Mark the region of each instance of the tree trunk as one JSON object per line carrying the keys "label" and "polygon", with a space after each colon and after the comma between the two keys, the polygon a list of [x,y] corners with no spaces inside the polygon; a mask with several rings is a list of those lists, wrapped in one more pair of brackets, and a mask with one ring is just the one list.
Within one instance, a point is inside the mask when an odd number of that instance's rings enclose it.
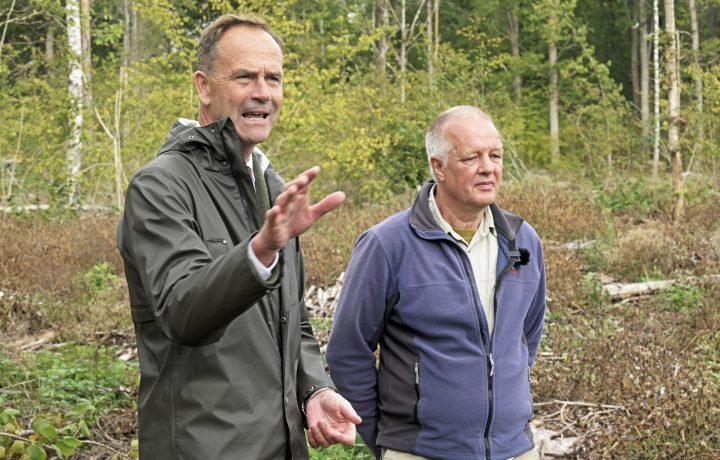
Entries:
{"label": "tree trunk", "polygon": [[433,61],[433,15],[432,2],[427,0],[426,5],[426,28],[427,40],[426,45],[428,81],[428,86],[432,91],[433,85],[434,64]]}
{"label": "tree trunk", "polygon": [[70,135],[66,155],[68,182],[68,205],[75,205],[78,199],[77,180],[81,165],[81,134],[83,123],[83,74],[81,66],[82,56],[82,48],[80,8],[79,0],[67,0],[66,7],[69,65],[70,69],[68,90],[71,97],[70,108]]}
{"label": "tree trunk", "polygon": [[680,145],[680,133],[682,122],[680,115],[680,95],[681,89],[680,85],[679,50],[680,46],[678,34],[675,25],[674,0],[665,0],[665,15],[668,44],[665,54],[666,58],[666,74],[669,88],[668,93],[668,139],[667,148],[672,160],[673,188],[674,201],[673,212],[673,221],[678,224],[682,218],[684,209],[683,176],[682,159]]}
{"label": "tree trunk", "polygon": [[84,104],[87,109],[92,108],[92,86],[91,82],[92,78],[91,38],[91,15],[90,0],[80,0],[81,16],[81,21],[82,55],[82,69],[85,80],[83,92],[84,96]]}
{"label": "tree trunk", "polygon": [[434,14],[434,42],[435,40],[434,49],[434,59],[437,63],[438,58],[440,38],[439,29],[439,10],[440,0],[434,0],[434,4],[433,8]]}
{"label": "tree trunk", "polygon": [[649,152],[650,138],[650,107],[649,82],[650,64],[649,57],[650,43],[647,38],[648,36],[648,28],[647,13],[645,7],[645,0],[638,0],[639,8],[639,21],[640,27],[639,31],[640,61],[640,98],[641,116],[642,138],[642,144],[643,164],[646,160],[645,155]]}
{"label": "tree trunk", "polygon": [[635,2],[633,0],[630,4],[630,10],[631,27],[630,31],[631,45],[631,77],[633,98],[633,102],[636,108],[640,108],[640,85],[638,67],[638,36],[642,34],[642,30],[639,25],[638,14]]}
{"label": "tree trunk", "polygon": [[521,105],[522,97],[522,78],[517,64],[520,58],[519,18],[517,12],[510,9],[506,12],[506,17],[508,28],[509,39],[511,47],[514,65],[512,85],[515,102],[519,107]]}
{"label": "tree trunk", "polygon": [[696,107],[697,115],[695,119],[697,124],[697,133],[693,150],[696,154],[700,145],[704,140],[703,87],[703,76],[700,64],[700,42],[696,6],[695,0],[689,0],[692,36],[692,46],[694,65],[694,75]]}
{"label": "tree trunk", "polygon": [[559,161],[560,154],[559,141],[559,117],[558,113],[559,99],[558,79],[557,68],[557,45],[553,40],[549,44],[550,83],[550,98],[549,109],[550,127],[551,149],[551,163],[556,165]]}
{"label": "tree trunk", "polygon": [[654,180],[658,180],[659,156],[660,126],[660,86],[659,63],[659,15],[658,0],[654,0],[653,9],[654,24],[653,41],[654,45],[653,50],[654,72],[654,106],[655,124],[654,145],[653,152],[652,175]]}
{"label": "tree trunk", "polygon": [[[709,35],[711,37],[718,38],[718,5],[709,5],[708,8]],[[711,55],[710,66],[712,67],[716,65],[718,60],[718,53],[716,47],[711,50]]]}
{"label": "tree trunk", "polygon": [[54,60],[54,47],[55,49],[54,43],[55,39],[54,28],[52,23],[48,23],[48,27],[46,33],[45,48],[46,62],[49,66],[53,64]]}
{"label": "tree trunk", "polygon": [[406,57],[408,42],[408,34],[406,20],[406,0],[402,0],[401,5],[401,21],[400,28],[401,36],[400,61],[400,99],[401,103],[404,103],[406,98],[405,91],[405,83],[407,63],[407,55]]}
{"label": "tree trunk", "polygon": [[[379,18],[381,27],[383,28],[383,32],[377,43],[376,65],[380,73],[381,77],[385,76],[387,64],[387,54],[389,47],[387,33],[389,25],[389,9],[388,0],[379,0],[377,4]],[[384,77],[383,79],[380,81],[384,81]]]}
{"label": "tree trunk", "polygon": [[[7,14],[3,28],[2,34],[0,37],[0,58],[2,55],[2,50],[6,35],[8,26],[10,22],[11,17],[15,4],[15,0],[13,0],[8,10]],[[1,58],[0,61],[1,63]]]}

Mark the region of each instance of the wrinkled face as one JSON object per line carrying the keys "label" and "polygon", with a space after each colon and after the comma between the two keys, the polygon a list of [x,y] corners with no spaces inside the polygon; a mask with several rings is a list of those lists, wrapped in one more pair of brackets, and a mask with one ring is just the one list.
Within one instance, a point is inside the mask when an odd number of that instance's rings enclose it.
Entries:
{"label": "wrinkled face", "polygon": [[231,119],[238,135],[245,147],[252,147],[264,141],[268,137],[278,118],[282,102],[282,52],[279,46],[268,33],[256,28],[237,26],[225,31],[217,45],[218,56],[209,72],[197,71],[195,75],[195,81],[200,97],[200,124],[205,125],[226,117]]}
{"label": "wrinkled face", "polygon": [[458,211],[469,214],[479,212],[495,201],[502,180],[503,158],[502,143],[498,132],[492,122],[477,113],[455,117],[448,121],[443,132],[445,137],[454,147],[448,156],[448,164],[443,167],[439,161],[433,158],[432,164],[438,181],[438,190],[446,199],[449,205]]}

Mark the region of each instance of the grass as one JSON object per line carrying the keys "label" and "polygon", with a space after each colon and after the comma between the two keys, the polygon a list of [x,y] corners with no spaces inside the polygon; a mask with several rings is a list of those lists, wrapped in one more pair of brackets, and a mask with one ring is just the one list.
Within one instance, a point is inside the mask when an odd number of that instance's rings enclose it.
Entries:
{"label": "grass", "polygon": [[[631,180],[603,186],[559,181],[547,176],[531,176],[521,183],[504,185],[500,205],[524,217],[536,228],[544,241],[548,282],[548,311],[541,353],[532,372],[534,400],[545,404],[536,407],[536,420],[566,436],[579,436],[577,458],[720,458],[720,284],[707,281],[687,281],[653,295],[613,304],[601,291],[607,275],[618,282],[697,277],[720,273],[720,202],[716,191],[703,188],[688,201],[685,223],[679,226],[670,224],[666,184]],[[6,428],[15,419],[18,432],[43,427],[38,418],[84,442],[71,458],[132,457],[136,433],[137,361],[120,362],[116,355],[135,344],[124,278],[114,239],[117,215],[87,216],[26,216],[0,220],[0,324],[4,339],[0,345],[0,420]],[[328,285],[345,269],[356,237],[373,224],[410,204],[413,191],[388,201],[365,206],[346,204],[340,211],[329,214],[302,238],[309,284]],[[372,458],[361,440],[354,446],[310,450],[313,460]],[[562,408],[563,422],[557,421],[560,408],[553,401],[580,402],[622,407],[602,411],[569,405]],[[333,321],[315,317],[311,322],[321,340],[325,341]],[[594,246],[567,251],[561,245],[574,240],[595,240]],[[53,339],[31,352],[26,347],[51,330]],[[12,449],[10,439],[0,435],[0,448]],[[89,433],[82,433],[81,422],[86,424]]]}

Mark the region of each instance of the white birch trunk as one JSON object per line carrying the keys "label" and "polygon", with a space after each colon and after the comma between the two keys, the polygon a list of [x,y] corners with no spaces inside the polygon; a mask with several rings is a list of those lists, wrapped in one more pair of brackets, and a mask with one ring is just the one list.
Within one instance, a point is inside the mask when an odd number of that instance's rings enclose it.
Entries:
{"label": "white birch trunk", "polygon": [[76,204],[78,192],[77,180],[81,165],[81,134],[83,123],[83,74],[81,65],[82,57],[82,43],[79,0],[67,0],[66,8],[69,60],[70,69],[68,90],[71,97],[70,117],[70,135],[66,155],[68,183],[68,206]]}
{"label": "white birch trunk", "polygon": [[703,100],[703,76],[700,64],[700,43],[696,4],[695,0],[689,0],[692,37],[692,48],[695,71],[694,75],[696,107],[697,115],[696,119],[697,127],[697,137],[695,141],[694,152],[697,152],[700,144],[704,139]]}
{"label": "white birch trunk", "polygon": [[645,155],[649,152],[650,130],[650,104],[649,71],[650,67],[649,56],[650,44],[648,38],[648,28],[647,13],[645,7],[645,0],[638,0],[639,6],[639,15],[640,31],[639,35],[640,79],[640,100],[641,114],[642,142],[643,164],[646,160]]}
{"label": "white birch trunk", "polygon": [[634,105],[638,110],[640,107],[640,81],[638,61],[639,41],[639,36],[643,33],[639,25],[638,12],[636,6],[636,2],[632,1],[630,4],[630,21],[632,25],[630,30],[631,44],[630,55],[631,53],[631,77],[633,100]]}
{"label": "white birch trunk", "polygon": [[658,0],[654,0],[653,9],[653,21],[654,25],[653,42],[654,80],[654,106],[655,126],[653,154],[652,173],[653,179],[658,180],[659,156],[660,126],[660,86],[659,63],[659,13]]}
{"label": "white birch trunk", "polygon": [[675,23],[674,0],[664,0],[667,38],[669,43],[666,52],[666,72],[669,86],[668,95],[668,141],[667,148],[672,160],[673,190],[674,199],[673,214],[673,220],[676,224],[682,219],[684,208],[683,177],[682,158],[680,144],[680,131],[682,123],[680,116],[680,102],[681,84],[680,79],[679,56],[680,43]]}

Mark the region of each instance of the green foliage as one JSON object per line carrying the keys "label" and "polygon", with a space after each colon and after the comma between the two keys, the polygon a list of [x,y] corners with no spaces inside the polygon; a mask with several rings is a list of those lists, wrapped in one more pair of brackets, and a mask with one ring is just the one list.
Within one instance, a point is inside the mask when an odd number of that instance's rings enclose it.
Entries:
{"label": "green foliage", "polygon": [[98,294],[121,281],[120,277],[111,272],[112,268],[109,263],[104,261],[96,264],[84,274],[84,278],[85,284],[88,290],[88,294],[91,299],[95,298]]}
{"label": "green foliage", "polygon": [[374,456],[370,450],[361,439],[359,436],[353,446],[334,445],[327,448],[310,449],[310,460],[370,460],[374,459]]}
{"label": "green foliage", "polygon": [[602,289],[603,285],[602,278],[597,273],[589,272],[583,277],[580,288],[580,296],[588,305],[596,307],[606,305],[609,299]]}
{"label": "green foliage", "polygon": [[595,196],[597,204],[613,213],[623,213],[637,217],[648,217],[661,215],[669,210],[670,202],[670,182],[664,181],[656,185],[644,178],[633,178],[604,184],[597,187]]}
{"label": "green foliage", "polygon": [[[26,353],[18,361],[0,352],[0,387],[7,390],[0,397],[0,403],[4,408],[0,415],[0,431],[12,434],[16,437],[0,436],[0,446],[11,456],[25,454],[31,459],[45,459],[50,451],[60,459],[71,456],[82,447],[83,439],[92,439],[91,427],[102,412],[108,409],[134,403],[129,389],[135,386],[137,378],[137,365],[116,360],[114,356],[116,352],[114,348],[64,344],[49,350],[43,350],[34,354]],[[30,420],[30,431],[24,429],[24,422]]]}
{"label": "green foliage", "polygon": [[[0,384],[3,388],[16,387],[23,389],[16,397],[32,395],[33,408],[37,410],[57,410],[63,408],[75,414],[75,418],[88,422],[87,417],[91,417],[107,407],[122,403],[131,403],[131,397],[127,390],[132,387],[137,377],[136,364],[122,362],[114,358],[116,349],[102,346],[96,347],[85,345],[64,344],[49,350],[43,350],[34,354],[24,354],[19,363],[5,355],[0,354]],[[12,403],[14,393],[11,393],[10,399]]]}
{"label": "green foliage", "polygon": [[684,284],[675,284],[670,287],[662,291],[659,295],[657,301],[661,309],[665,311],[687,311],[699,307],[702,303],[705,296],[704,292],[700,287]]}

